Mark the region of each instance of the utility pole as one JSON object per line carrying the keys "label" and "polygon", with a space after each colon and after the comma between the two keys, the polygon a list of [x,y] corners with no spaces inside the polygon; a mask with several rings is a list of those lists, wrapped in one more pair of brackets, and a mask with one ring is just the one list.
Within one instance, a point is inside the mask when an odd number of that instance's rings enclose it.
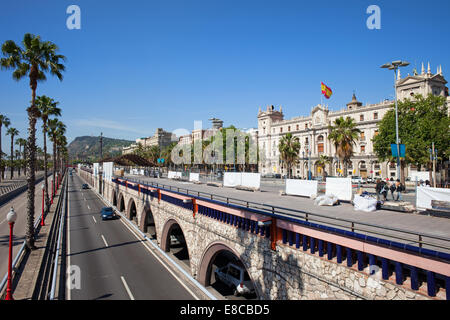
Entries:
{"label": "utility pole", "polygon": [[103,159],[102,150],[102,134],[103,134],[101,131],[100,142],[100,160]]}

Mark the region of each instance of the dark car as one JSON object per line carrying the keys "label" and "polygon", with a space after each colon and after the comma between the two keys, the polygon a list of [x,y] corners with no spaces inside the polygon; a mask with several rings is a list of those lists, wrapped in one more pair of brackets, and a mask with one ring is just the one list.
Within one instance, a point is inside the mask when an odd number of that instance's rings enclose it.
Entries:
{"label": "dark car", "polygon": [[83,184],[82,187],[82,189],[89,189],[89,188],[88,184]]}
{"label": "dark car", "polygon": [[103,221],[104,220],[113,219],[115,218],[115,214],[113,208],[111,207],[103,207],[100,214]]}

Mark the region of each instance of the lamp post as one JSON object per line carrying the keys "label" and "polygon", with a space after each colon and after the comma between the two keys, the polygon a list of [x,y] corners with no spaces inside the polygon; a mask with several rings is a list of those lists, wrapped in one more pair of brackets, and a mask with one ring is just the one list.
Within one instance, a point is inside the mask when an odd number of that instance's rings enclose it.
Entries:
{"label": "lamp post", "polygon": [[54,187],[53,178],[51,178],[51,185],[52,189],[51,200],[51,204],[53,204],[54,192]]}
{"label": "lamp post", "polygon": [[12,206],[7,216],[7,220],[10,226],[9,250],[8,266],[8,270],[7,287],[6,296],[5,300],[14,300],[13,298],[11,285],[12,273],[12,250],[13,242],[12,244],[13,234],[13,227],[15,222],[17,218],[17,215],[14,210]]}
{"label": "lamp post", "polygon": [[45,186],[43,183],[41,187],[42,191],[42,213],[41,222],[41,226],[45,226],[44,217],[44,205],[45,199],[44,201]]}
{"label": "lamp post", "polygon": [[381,66],[381,68],[386,68],[390,70],[394,70],[394,78],[395,100],[395,111],[396,131],[396,135],[397,155],[397,179],[400,179],[400,147],[398,121],[398,114],[397,93],[397,72],[400,66],[401,67],[405,67],[409,65],[410,64],[409,62],[397,60],[390,63],[387,63]]}

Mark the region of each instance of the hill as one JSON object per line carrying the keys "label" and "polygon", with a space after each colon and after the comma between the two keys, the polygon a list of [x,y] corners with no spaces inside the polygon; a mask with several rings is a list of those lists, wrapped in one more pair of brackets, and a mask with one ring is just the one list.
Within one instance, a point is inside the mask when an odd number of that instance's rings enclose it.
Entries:
{"label": "hill", "polygon": [[[70,159],[88,160],[99,159],[100,157],[100,137],[86,136],[82,136],[74,139],[68,146],[68,151]],[[122,147],[127,146],[135,142],[133,141],[103,137],[103,157],[116,156],[121,154]]]}

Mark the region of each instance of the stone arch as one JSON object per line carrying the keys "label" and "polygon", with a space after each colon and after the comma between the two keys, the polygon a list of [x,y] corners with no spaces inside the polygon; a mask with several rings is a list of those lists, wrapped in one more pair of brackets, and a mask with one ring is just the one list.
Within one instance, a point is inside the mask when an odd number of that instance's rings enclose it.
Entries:
{"label": "stone arch", "polygon": [[[191,253],[190,248],[186,239],[186,233],[181,224],[175,219],[171,218],[164,225],[162,229],[160,240],[160,246],[163,251],[167,252],[171,252],[171,235],[174,230],[181,231],[182,236],[179,240],[184,241],[185,249],[187,251],[183,252],[187,255],[188,264],[190,264]],[[173,254],[182,261],[177,255],[178,254]],[[185,261],[187,257],[183,257]],[[184,249],[182,248],[179,252],[180,252]]]}
{"label": "stone arch", "polygon": [[118,201],[117,194],[115,190],[113,190],[112,193],[112,197],[111,201],[113,205],[113,206],[117,207],[118,205]]}
{"label": "stone arch", "polygon": [[126,208],[127,210],[126,209],[127,218],[130,220],[137,219],[137,206],[135,201],[133,197],[130,197],[129,201],[128,199],[128,204]]}
{"label": "stone arch", "polygon": [[216,258],[220,253],[225,251],[229,252],[239,259],[242,264],[246,270],[250,279],[254,285],[257,296],[261,296],[260,288],[256,281],[248,271],[250,268],[249,262],[242,258],[241,254],[240,254],[231,246],[226,243],[219,241],[217,241],[210,244],[203,253],[201,258],[200,263],[197,274],[197,279],[202,285],[206,287],[211,285],[212,268],[213,264]]}
{"label": "stone arch", "polygon": [[125,213],[125,201],[123,193],[121,193],[119,194],[118,203],[118,207],[119,211],[123,213],[124,211]]}
{"label": "stone arch", "polygon": [[157,235],[156,220],[150,207],[151,206],[145,205],[142,211],[140,223],[139,227],[142,232],[150,234],[151,238],[156,239]]}

